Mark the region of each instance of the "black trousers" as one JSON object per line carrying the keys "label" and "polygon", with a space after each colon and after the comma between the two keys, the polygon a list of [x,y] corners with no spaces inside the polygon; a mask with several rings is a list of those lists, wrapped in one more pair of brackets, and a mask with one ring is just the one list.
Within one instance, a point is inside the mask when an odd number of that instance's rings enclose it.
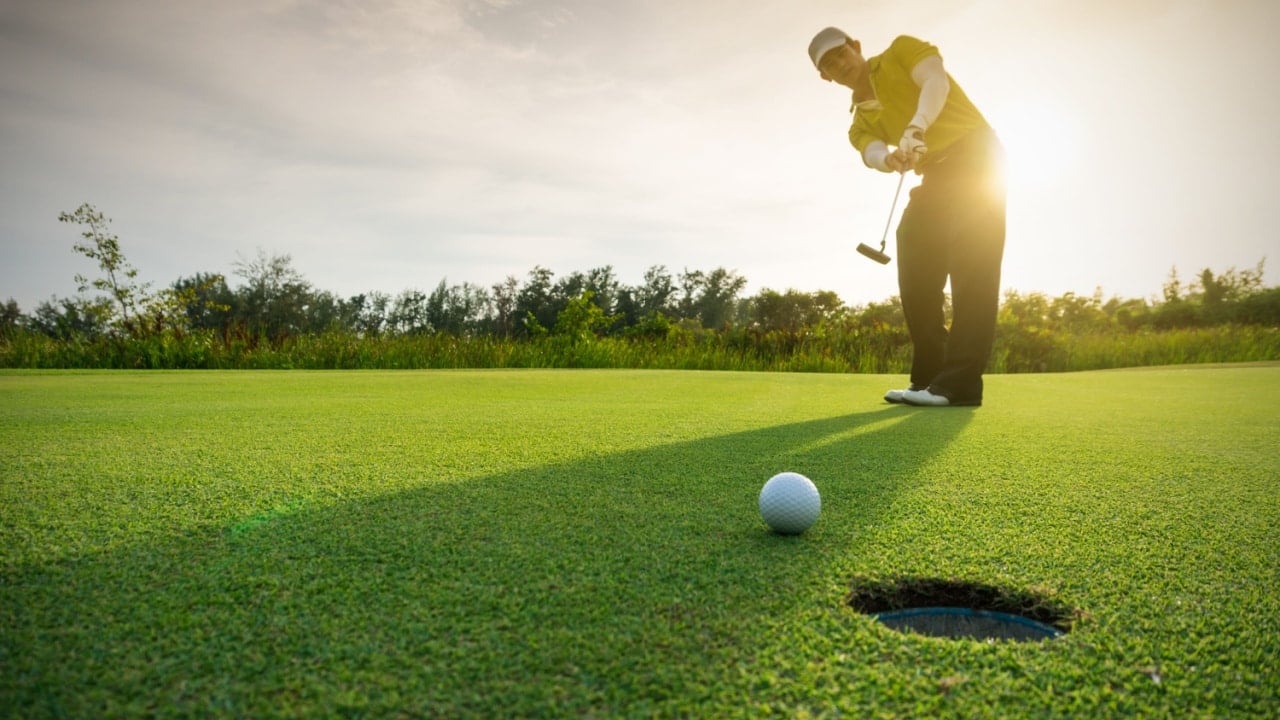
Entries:
{"label": "black trousers", "polygon": [[[982,375],[991,354],[999,300],[1000,276],[1005,239],[1006,213],[1004,181],[1005,158],[1003,148],[993,132],[982,129],[960,140],[922,170],[922,183],[912,191],[896,234],[900,296],[913,348],[911,383],[949,398],[954,403],[981,403],[983,391]],[[948,331],[944,314],[944,292],[948,277],[951,283],[952,323]]]}

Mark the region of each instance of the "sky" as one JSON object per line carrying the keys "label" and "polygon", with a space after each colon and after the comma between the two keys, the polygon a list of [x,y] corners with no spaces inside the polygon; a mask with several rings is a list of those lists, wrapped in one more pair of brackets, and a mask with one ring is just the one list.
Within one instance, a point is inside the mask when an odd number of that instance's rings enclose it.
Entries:
{"label": "sky", "polygon": [[1008,230],[1002,287],[1014,291],[1156,299],[1174,267],[1185,283],[1202,270],[1252,269],[1266,258],[1265,283],[1280,284],[1280,137],[1277,133],[1280,5],[1272,0],[817,0],[793,3],[685,0],[0,0],[0,300],[15,298],[26,313],[46,299],[76,295],[75,274],[95,275],[94,263],[72,252],[80,229],[56,220],[86,202],[103,211],[140,280],[159,288],[197,273],[222,272],[235,287],[237,262],[284,254],[312,285],[339,295],[433,289],[441,281],[489,286],[542,265],[560,276],[608,265],[623,284],[641,285],[645,270],[659,264],[672,273],[725,267],[748,279],[747,294],[763,289],[832,290],[852,306],[896,296],[896,265],[880,266],[854,253],[857,243],[879,244],[893,200],[897,177],[865,168],[848,142],[849,91],[819,78],[806,53],[811,36],[826,25],[840,26],[874,55],[903,33],[937,44],[948,71],[994,126],[1010,153]]}

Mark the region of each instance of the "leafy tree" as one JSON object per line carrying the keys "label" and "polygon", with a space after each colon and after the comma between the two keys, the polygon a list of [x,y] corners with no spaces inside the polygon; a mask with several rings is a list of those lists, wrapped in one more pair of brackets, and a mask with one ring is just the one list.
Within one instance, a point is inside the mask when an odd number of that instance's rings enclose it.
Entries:
{"label": "leafy tree", "polygon": [[331,330],[349,333],[358,337],[377,334],[376,332],[371,334],[366,332],[360,317],[368,298],[368,294],[358,294],[345,299],[335,297],[336,306],[334,310],[336,314]]}
{"label": "leafy tree", "polygon": [[[545,332],[546,328],[554,326],[560,308],[556,304],[552,280],[554,276],[551,270],[541,266],[536,266],[530,271],[528,281],[521,287],[516,297],[515,315],[524,319],[523,328],[526,335],[538,335],[538,328]],[[530,322],[531,317],[534,323]]]}
{"label": "leafy tree", "polygon": [[843,313],[845,309],[844,303],[834,291],[817,291],[812,294],[814,316],[812,320],[815,325],[819,322],[833,320]]}
{"label": "leafy tree", "polygon": [[541,321],[545,321],[545,316],[553,314],[558,319],[560,313],[572,302],[581,298],[584,292],[590,292],[593,303],[600,308],[603,314],[612,318],[621,295],[621,286],[615,277],[612,266],[601,266],[585,273],[576,271],[565,276],[554,284],[550,292],[550,302],[541,313],[536,313]]}
{"label": "leafy tree", "polygon": [[664,340],[670,337],[676,326],[672,323],[670,318],[659,311],[654,311],[623,329],[623,335],[627,337],[654,340]]}
{"label": "leafy tree", "polygon": [[1050,322],[1052,315],[1050,299],[1043,293],[1034,292],[1023,295],[1011,290],[1006,292],[998,312],[998,322],[1005,325],[1012,324],[1037,327],[1046,327]]}
{"label": "leafy tree", "polygon": [[592,302],[602,310],[604,315],[614,314],[622,286],[616,277],[612,266],[606,265],[589,270],[585,276],[584,289],[592,293]]}
{"label": "leafy tree", "polygon": [[460,333],[464,332],[468,333],[477,332],[484,328],[491,311],[492,301],[486,289],[468,281],[452,288],[447,308],[450,321],[456,323],[456,332]]}
{"label": "leafy tree", "polygon": [[1176,266],[1171,268],[1168,279],[1162,286],[1163,297],[1165,303],[1174,303],[1182,300],[1183,287],[1178,274]]}
{"label": "leafy tree", "polygon": [[1103,306],[1103,312],[1120,327],[1132,332],[1149,322],[1150,309],[1146,301],[1141,299],[1122,300],[1118,298],[1112,298]]}
{"label": "leafy tree", "polygon": [[750,314],[753,324],[765,331],[781,331],[791,333],[798,333],[809,324],[813,311],[812,297],[806,293],[789,289],[783,294],[765,287],[756,297],[752,299]]}
{"label": "leafy tree", "polygon": [[626,330],[641,322],[642,318],[637,297],[638,292],[636,288],[628,286],[621,286],[618,291],[618,297],[615,306],[615,320],[625,334]]}
{"label": "leafy tree", "polygon": [[822,291],[807,293],[791,289],[782,294],[766,288],[748,302],[748,313],[750,321],[757,327],[765,331],[781,331],[798,334],[803,330],[816,328],[837,316],[844,305],[833,291]]}
{"label": "leafy tree", "polygon": [[361,337],[378,337],[387,328],[389,313],[388,308],[393,300],[387,293],[375,292],[353,296],[346,301],[341,308],[343,325]]}
{"label": "leafy tree", "polygon": [[547,329],[532,312],[527,312],[523,321],[524,331],[525,335],[530,338],[541,338],[547,336],[549,331]]}
{"label": "leafy tree", "polygon": [[91,341],[105,335],[108,331],[113,310],[110,301],[102,298],[93,300],[81,298],[56,298],[40,303],[29,320],[29,326],[35,331],[57,340],[70,341]]}
{"label": "leafy tree", "polygon": [[639,290],[638,297],[642,314],[647,315],[654,313],[670,313],[673,308],[672,301],[676,291],[675,282],[665,266],[657,265],[650,267],[644,274],[644,283]]}
{"label": "leafy tree", "polygon": [[488,294],[481,287],[468,283],[448,287],[446,279],[441,281],[426,302],[426,314],[429,324],[433,331],[457,335],[463,335],[481,327],[489,302]]}
{"label": "leafy tree", "polygon": [[746,286],[747,280],[735,272],[720,267],[708,272],[686,270],[680,275],[678,308],[681,318],[696,319],[703,328],[718,329],[730,325],[735,318],[737,307],[737,297]]}
{"label": "leafy tree", "polygon": [[84,240],[73,245],[73,250],[96,262],[105,276],[91,280],[79,273],[75,276],[79,292],[83,293],[91,287],[107,294],[113,304],[118,307],[122,327],[127,331],[131,330],[137,315],[137,307],[147,300],[148,285],[135,282],[138,271],[127,260],[122,253],[118,237],[108,232],[109,219],[93,206],[85,202],[72,213],[59,213],[58,221],[84,226],[81,236]]}
{"label": "leafy tree", "polygon": [[612,321],[593,300],[594,293],[590,290],[584,290],[577,298],[571,299],[559,314],[553,332],[555,336],[568,338],[574,344],[588,341],[596,337],[596,333],[607,327]]}
{"label": "leafy tree", "polygon": [[1200,290],[1201,320],[1204,324],[1218,324],[1239,321],[1240,311],[1242,301],[1254,294],[1263,291],[1263,260],[1253,270],[1238,271],[1233,267],[1215,276],[1211,270],[1206,268],[1200,273],[1196,287]]}
{"label": "leafy tree", "polygon": [[[617,297],[613,307],[617,322],[623,326],[624,332],[629,328],[659,317],[669,317],[674,315],[676,311],[672,299],[676,291],[673,279],[664,266],[656,265],[651,267],[645,272],[643,284],[636,287],[618,286]],[[669,321],[665,327],[671,327]]]}
{"label": "leafy tree", "polygon": [[305,327],[307,332],[350,331],[349,327],[345,325],[344,301],[332,292],[326,291],[313,291],[305,309],[306,316]]}
{"label": "leafy tree", "polygon": [[491,318],[493,331],[500,336],[508,337],[514,332],[519,283],[517,278],[509,275],[503,281],[492,286],[491,304],[493,312]]}
{"label": "leafy tree", "polygon": [[686,268],[679,276],[678,281],[679,296],[676,302],[676,316],[680,319],[696,319],[698,315],[698,305],[699,299],[704,290],[706,282],[706,274],[701,271],[691,271]]}
{"label": "leafy tree", "polygon": [[18,303],[11,297],[0,309],[0,337],[11,337],[18,328],[23,317]]}
{"label": "leafy tree", "polygon": [[180,311],[185,317],[185,324],[192,329],[220,330],[227,327],[232,317],[232,307],[235,302],[235,296],[227,284],[225,276],[218,273],[199,273],[188,278],[180,278],[172,284],[170,289],[181,299]]}
{"label": "leafy tree", "polygon": [[1242,323],[1275,327],[1280,327],[1280,286],[1267,289],[1260,290],[1250,294],[1239,303],[1236,321]]}
{"label": "leafy tree", "polygon": [[237,312],[248,329],[276,340],[308,330],[308,309],[313,298],[311,286],[292,265],[292,257],[286,254],[269,256],[260,249],[257,258],[250,260],[241,259],[232,264],[238,274],[246,280],[246,285],[237,291]]}
{"label": "leafy tree", "polygon": [[[146,307],[140,316],[135,335],[159,335],[168,333],[182,334],[195,328],[190,319],[192,306],[199,302],[197,288],[178,288],[170,287],[162,290],[149,297]],[[216,304],[207,309],[214,311],[227,310],[228,306]]]}
{"label": "leafy tree", "polygon": [[428,309],[428,296],[417,290],[406,290],[396,297],[387,316],[387,328],[394,333],[404,335],[413,335],[427,333],[433,329]]}
{"label": "leafy tree", "polygon": [[1079,296],[1071,291],[1051,301],[1049,311],[1053,321],[1054,330],[1087,331],[1092,328],[1106,327],[1109,321],[1102,309],[1102,300],[1101,289],[1098,289],[1092,297]]}
{"label": "leafy tree", "polygon": [[857,326],[872,330],[889,327],[905,327],[905,318],[899,296],[893,296],[887,301],[879,303],[874,302],[851,310],[850,314],[854,319]]}

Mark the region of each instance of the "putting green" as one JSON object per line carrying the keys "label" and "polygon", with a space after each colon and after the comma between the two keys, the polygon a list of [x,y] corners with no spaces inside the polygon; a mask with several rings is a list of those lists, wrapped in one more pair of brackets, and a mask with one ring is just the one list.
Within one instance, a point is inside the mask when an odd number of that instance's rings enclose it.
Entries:
{"label": "putting green", "polygon": [[[879,397],[903,377],[635,371],[265,372],[2,372],[0,380],[0,706],[19,717],[355,716],[1274,717],[1280,708],[1280,365],[1164,368],[1051,375],[988,376],[985,407],[928,409],[886,405]],[[1069,633],[1045,642],[998,644],[896,633],[846,605],[851,582],[930,577],[1021,590],[1073,611]],[[768,532],[755,504],[763,481],[785,469],[805,474],[822,492],[822,514],[810,531],[792,538]]]}

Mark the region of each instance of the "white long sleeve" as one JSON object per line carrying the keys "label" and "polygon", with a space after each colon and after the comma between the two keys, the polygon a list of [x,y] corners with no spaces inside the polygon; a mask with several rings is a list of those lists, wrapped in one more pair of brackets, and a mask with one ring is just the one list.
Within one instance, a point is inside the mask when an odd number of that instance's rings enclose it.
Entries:
{"label": "white long sleeve", "polygon": [[887,164],[886,160],[889,154],[889,151],[886,143],[880,140],[874,140],[862,151],[862,157],[864,164],[868,167],[885,172],[891,172],[892,170]]}
{"label": "white long sleeve", "polygon": [[919,61],[911,71],[913,81],[921,88],[916,111],[910,124],[927,130],[937,118],[945,105],[950,88],[950,84],[941,57],[934,55]]}

